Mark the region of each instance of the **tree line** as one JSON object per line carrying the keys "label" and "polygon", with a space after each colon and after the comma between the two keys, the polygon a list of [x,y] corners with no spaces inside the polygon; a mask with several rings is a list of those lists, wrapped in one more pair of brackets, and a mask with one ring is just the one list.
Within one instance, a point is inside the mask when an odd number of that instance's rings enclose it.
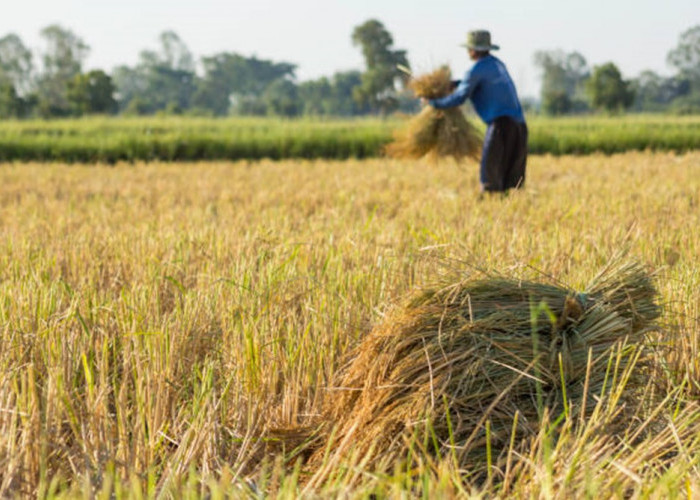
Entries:
{"label": "tree line", "polygon": [[556,115],[585,112],[592,110],[602,110],[613,112],[629,109],[638,112],[672,112],[681,114],[700,113],[700,24],[687,30],[680,35],[678,45],[667,53],[667,62],[675,71],[674,75],[666,77],[649,70],[644,71],[634,79],[624,80],[617,66],[610,62],[590,68],[584,56],[577,52],[549,51],[538,51],[534,57],[535,64],[540,69],[542,80],[540,108],[545,114]]}
{"label": "tree line", "polygon": [[[305,115],[350,116],[391,113],[397,110],[414,111],[418,104],[405,88],[406,68],[410,68],[406,51],[395,48],[392,36],[380,21],[372,19],[354,28],[351,41],[361,51],[365,61],[364,71],[354,70],[336,72],[332,76],[299,82],[296,77],[296,65],[290,62],[266,60],[233,52],[221,52],[196,59],[184,41],[173,31],[162,32],[155,49],[142,50],[135,66],[120,65],[109,73],[100,69],[85,71],[83,66],[91,48],[79,35],[61,25],[52,25],[40,30],[44,48],[38,53],[31,51],[15,33],[0,38],[0,118],[61,117],[101,114],[149,115],[161,113],[220,116],[235,115],[269,115],[290,117]],[[591,68],[579,52],[538,51],[533,60],[542,74],[542,90],[539,100],[525,105],[548,114],[566,114],[597,110],[672,111],[680,113],[700,112],[700,25],[685,31],[666,59],[677,73],[668,78],[647,70],[632,80],[625,80],[613,62]]]}
{"label": "tree line", "polygon": [[83,71],[90,48],[82,38],[69,29],[56,25],[47,26],[40,33],[45,48],[35,55],[15,33],[0,38],[0,117],[61,117],[100,114],[149,115],[163,113],[221,116],[230,115],[269,115],[286,116],[313,115],[350,116],[391,112],[403,105],[415,107],[415,102],[407,97],[400,99],[395,91],[404,75],[396,65],[408,65],[405,51],[394,50],[392,36],[379,21],[370,20],[354,28],[352,42],[361,49],[366,61],[365,71],[349,70],[313,80],[298,82],[295,75],[296,65],[288,62],[278,62],[232,52],[223,52],[202,57],[197,61],[185,42],[174,31],[165,31],[158,37],[158,48],[142,51],[135,66],[117,66],[110,74],[100,69]]}

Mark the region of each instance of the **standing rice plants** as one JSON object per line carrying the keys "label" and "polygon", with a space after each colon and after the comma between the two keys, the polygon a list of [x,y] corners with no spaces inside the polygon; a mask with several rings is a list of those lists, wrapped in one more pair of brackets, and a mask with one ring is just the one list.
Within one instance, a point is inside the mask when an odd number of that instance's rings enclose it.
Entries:
{"label": "standing rice plants", "polygon": [[[699,154],[632,153],[610,156],[532,157],[530,188],[507,198],[476,200],[469,196],[476,182],[457,169],[428,169],[416,161],[288,161],[119,164],[115,166],[13,163],[0,167],[0,497],[142,497],[231,496],[388,498],[508,497],[694,497],[699,486],[700,428],[698,350],[700,282],[696,264],[700,243]],[[379,351],[365,376],[387,364],[386,374],[408,377],[415,361],[416,402],[424,410],[406,431],[408,450],[359,454],[363,429],[345,435],[349,456],[338,450],[343,438],[332,438],[325,470],[313,475],[295,462],[301,453],[270,439],[270,429],[315,428],[328,397],[341,397],[353,350],[375,326]],[[636,349],[633,334],[604,357],[590,355],[590,377],[577,371],[580,342],[575,332],[597,317],[631,329],[645,284],[635,289],[612,268],[604,291],[588,284],[592,276],[620,246],[652,272],[663,308],[661,333],[651,333],[652,347]],[[512,435],[502,424],[515,414],[514,406],[483,405],[481,427],[449,410],[471,370],[479,366],[527,392]],[[486,274],[492,288],[473,288],[480,275],[449,276],[431,288],[437,264],[458,259],[501,272]],[[492,382],[474,388],[467,415],[475,415],[472,404],[495,393]],[[452,445],[449,439],[471,429],[478,428],[469,451]],[[473,325],[460,308],[468,290],[473,300],[480,289],[482,303],[472,300]],[[459,358],[453,350],[488,346],[483,358]],[[381,469],[377,456],[419,466]],[[163,135],[168,120],[145,120],[154,135]],[[389,308],[417,286],[434,293],[413,295],[395,309]],[[227,133],[254,140],[266,120],[247,136],[231,125]],[[493,327],[496,321],[517,326],[515,337]],[[541,361],[533,366],[508,358],[510,352]],[[394,403],[407,417],[408,388]],[[386,362],[395,347],[403,349],[404,361]],[[90,136],[93,122],[67,134]],[[135,154],[151,154],[150,144],[136,143]],[[595,351],[605,347],[605,336],[589,340]],[[490,315],[499,298],[510,308]],[[473,458],[469,469],[459,467],[459,458]],[[424,342],[409,325],[425,327]],[[393,388],[379,387],[374,402]],[[386,414],[377,410],[377,422],[387,424]],[[639,375],[649,375],[646,386],[638,386]],[[599,374],[609,373],[604,392]],[[498,402],[514,402],[507,391]],[[442,343],[437,336],[443,311]]]}

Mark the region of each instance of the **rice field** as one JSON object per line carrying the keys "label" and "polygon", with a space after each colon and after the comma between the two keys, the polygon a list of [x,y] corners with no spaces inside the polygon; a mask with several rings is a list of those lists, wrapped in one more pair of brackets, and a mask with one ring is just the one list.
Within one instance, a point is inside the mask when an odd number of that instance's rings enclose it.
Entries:
{"label": "rice field", "polygon": [[[379,159],[90,164],[3,163],[0,171],[0,497],[76,498],[193,498],[400,497],[695,498],[700,495],[700,230],[700,153],[631,152],[611,155],[530,156],[526,188],[505,197],[478,197],[477,165]],[[351,453],[346,460],[323,462],[323,475],[304,467],[293,433],[318,421],[330,383],[343,368],[344,357],[415,288],[428,286],[456,270],[497,272],[510,278],[544,281],[580,291],[611,258],[621,254],[646,266],[661,296],[660,331],[647,335],[644,350],[625,370],[617,370],[615,353],[609,360],[608,390],[593,402],[590,413],[545,412],[534,425],[535,433],[500,466],[487,442],[475,443],[486,457],[486,476],[476,476],[446,455],[415,449],[413,466],[376,472]]]}
{"label": "rice field", "polygon": [[[406,118],[312,119],[281,120],[274,118],[206,118],[159,116],[132,118],[97,117],[44,121],[3,121],[0,125],[0,161],[23,161],[108,163],[148,161],[180,161],[259,159],[356,159],[380,157],[396,130],[405,125]],[[630,151],[668,151],[680,153],[700,149],[700,118],[695,116],[626,115],[622,116],[579,116],[563,118],[528,117],[530,152],[537,154],[588,154],[598,152],[609,154]],[[469,120],[483,133],[483,124],[472,115]]]}

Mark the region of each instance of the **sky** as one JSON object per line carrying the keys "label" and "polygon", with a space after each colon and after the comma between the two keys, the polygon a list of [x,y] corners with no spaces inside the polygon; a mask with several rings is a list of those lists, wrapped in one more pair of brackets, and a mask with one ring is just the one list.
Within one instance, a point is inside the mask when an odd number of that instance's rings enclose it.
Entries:
{"label": "sky", "polygon": [[165,30],[174,30],[197,57],[225,51],[298,64],[296,75],[300,81],[330,75],[337,71],[364,68],[360,50],[351,44],[351,34],[354,27],[369,19],[379,19],[393,36],[395,48],[407,50],[409,60],[415,72],[426,72],[447,63],[460,77],[470,64],[461,46],[469,29],[489,29],[493,41],[502,48],[495,54],[506,63],[521,96],[536,96],[539,92],[539,77],[532,55],[539,50],[579,51],[591,66],[613,61],[628,79],[647,69],[666,75],[673,74],[666,62],[666,55],[677,43],[682,32],[700,23],[700,0],[593,0],[572,2],[565,0],[419,0],[188,0],[0,0],[9,5],[0,17],[0,36],[16,32],[31,49],[42,50],[41,29],[51,24],[58,24],[73,31],[91,47],[86,69],[100,68],[109,72],[119,64],[135,65],[142,49],[158,49],[158,35]]}

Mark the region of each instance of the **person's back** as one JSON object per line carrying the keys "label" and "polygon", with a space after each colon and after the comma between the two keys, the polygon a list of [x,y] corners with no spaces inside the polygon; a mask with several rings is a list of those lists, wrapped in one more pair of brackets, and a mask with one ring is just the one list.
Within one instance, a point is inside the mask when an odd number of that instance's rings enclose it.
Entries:
{"label": "person's back", "polygon": [[521,106],[512,80],[504,64],[497,58],[490,54],[477,61],[470,72],[475,75],[474,88],[471,98],[476,112],[485,123],[489,124],[496,118],[500,116],[509,116],[521,123],[525,121]]}

